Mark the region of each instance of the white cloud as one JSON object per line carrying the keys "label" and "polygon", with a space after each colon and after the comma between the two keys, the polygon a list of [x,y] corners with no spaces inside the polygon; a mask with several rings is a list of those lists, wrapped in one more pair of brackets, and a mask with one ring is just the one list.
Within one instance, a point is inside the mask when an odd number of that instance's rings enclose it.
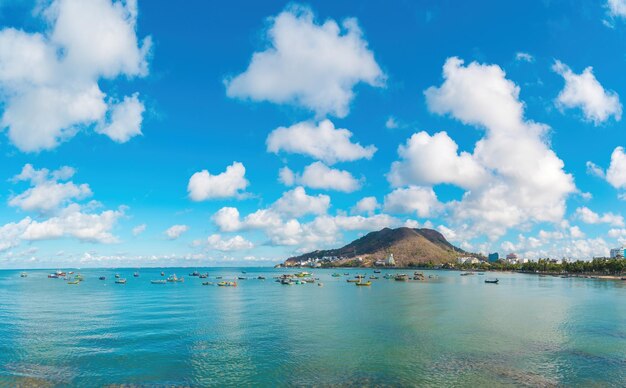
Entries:
{"label": "white cloud", "polygon": [[132,232],[133,236],[137,236],[141,234],[146,230],[147,226],[146,224],[142,224],[135,226],[132,230]]}
{"label": "white cloud", "polygon": [[264,51],[254,53],[246,71],[231,79],[225,81],[228,97],[247,98],[257,101],[268,101],[281,104],[294,104],[314,111],[319,115],[332,114],[342,118],[348,114],[350,103],[354,96],[353,87],[361,82],[377,87],[384,86],[385,77],[370,51],[356,20],[351,18],[344,20],[340,26],[333,19],[328,19],[322,24],[317,23],[311,10],[300,6],[292,6],[269,20],[270,24],[266,32],[269,47]]}
{"label": "white cloud", "polygon": [[[478,234],[483,233],[494,239],[504,234],[509,228],[529,222],[560,222],[565,212],[565,201],[568,195],[576,191],[572,176],[563,171],[564,164],[550,148],[546,138],[547,126],[523,119],[523,103],[519,101],[519,87],[506,78],[504,71],[498,65],[485,65],[474,62],[464,67],[463,61],[457,58],[449,58],[443,68],[444,83],[439,87],[432,87],[424,91],[429,110],[440,115],[448,114],[466,124],[477,126],[486,130],[485,136],[476,143],[471,159],[488,172],[488,179],[481,185],[465,192],[462,199],[448,204],[452,220],[456,223],[470,223],[472,232]],[[454,160],[458,158],[453,143],[447,147],[448,157]],[[441,176],[440,182],[451,181],[450,177]],[[427,172],[426,167],[421,167],[422,176]],[[457,180],[456,185],[468,184]],[[436,176],[428,178],[436,182]]]}
{"label": "white cloud", "polygon": [[14,177],[13,181],[17,182],[22,181],[28,181],[31,187],[20,194],[11,197],[8,202],[10,206],[18,207],[26,211],[32,211],[42,213],[49,213],[69,203],[70,201],[83,199],[91,196],[92,192],[88,184],[76,184],[72,182],[59,182],[70,179],[75,173],[74,169],[66,166],[51,172],[47,169],[36,170],[31,164],[26,164],[23,168],[20,174]]}
{"label": "white cloud", "polygon": [[417,185],[430,185],[444,183],[449,183],[465,188],[472,188],[484,184],[488,178],[488,174],[483,166],[474,160],[473,156],[467,152],[458,153],[458,145],[444,132],[440,132],[431,136],[423,131],[414,134],[408,139],[406,145],[399,145],[398,154],[404,160],[394,162],[387,177],[391,184],[396,187],[412,184]]}
{"label": "white cloud", "polygon": [[178,239],[183,233],[187,232],[189,228],[187,225],[183,225],[177,224],[178,225],[174,225],[167,229],[164,233],[168,238],[168,239],[173,240]]}
{"label": "white cloud", "polygon": [[605,179],[605,173],[603,169],[594,163],[590,161],[586,161],[587,174],[598,177],[604,179]]}
{"label": "white cloud", "polygon": [[418,216],[423,218],[435,215],[441,208],[441,204],[438,200],[435,193],[432,188],[428,187],[409,186],[408,188],[399,188],[386,195],[384,199],[384,210],[388,212],[406,214],[415,212]]}
{"label": "white cloud", "polygon": [[360,159],[371,159],[376,150],[375,146],[371,145],[364,147],[359,144],[351,142],[352,133],[348,129],[335,128],[332,122],[326,119],[317,124],[307,121],[298,123],[288,127],[280,127],[271,132],[266,141],[268,152],[279,153],[280,151],[306,155],[316,159],[321,160],[330,165],[342,161],[352,161]]}
{"label": "white cloud", "polygon": [[101,214],[87,213],[79,204],[71,204],[60,212],[58,216],[52,217],[43,221],[39,221],[31,220],[20,237],[22,240],[46,240],[57,239],[65,237],[72,237],[82,241],[102,243],[113,243],[118,242],[118,238],[111,233],[112,229],[120,218],[124,216],[124,207],[121,207],[117,210],[107,210],[100,213]]}
{"label": "white cloud", "polygon": [[18,222],[13,222],[0,226],[0,252],[4,251],[8,249],[13,248],[19,245],[21,240],[20,238],[27,226],[33,221],[28,217]]}
{"label": "white cloud", "polygon": [[131,96],[124,97],[123,101],[119,103],[110,106],[109,121],[96,127],[96,132],[106,135],[114,141],[120,143],[128,142],[131,138],[142,134],[141,130],[142,118],[145,108],[142,102],[138,98],[138,92]]}
{"label": "white cloud", "polygon": [[222,232],[223,231],[229,232],[234,231],[241,229],[241,223],[239,219],[239,212],[237,208],[231,207],[223,207],[214,214],[212,218],[214,222],[219,228]]}
{"label": "white cloud", "polygon": [[565,81],[565,85],[563,90],[559,94],[556,101],[557,106],[561,108],[578,108],[582,109],[585,119],[593,122],[596,126],[608,120],[612,115],[616,121],[621,121],[622,107],[616,92],[612,91],[606,91],[594,76],[592,67],[585,68],[581,74],[576,74],[566,65],[559,61],[556,61],[552,68],[557,73],[561,75]]}
{"label": "white cloud", "polygon": [[353,214],[366,214],[371,215],[381,206],[377,201],[376,197],[371,196],[369,197],[365,197],[358,201],[355,205],[351,210]]}
{"label": "white cloud", "polygon": [[188,183],[188,189],[189,197],[194,201],[201,201],[218,198],[228,198],[243,195],[242,191],[245,190],[249,183],[245,178],[245,168],[243,164],[238,162],[233,162],[233,164],[227,167],[226,171],[217,175],[211,175],[206,169],[193,174]]}
{"label": "white cloud", "polygon": [[41,33],[30,33],[10,28],[0,29],[0,84],[3,112],[0,125],[8,129],[9,140],[20,150],[30,152],[54,148],[61,142],[73,137],[82,127],[94,125],[103,119],[108,109],[115,111],[115,105],[108,106],[104,99],[108,96],[99,87],[99,79],[113,79],[119,76],[135,77],[147,75],[147,62],[146,57],[151,45],[149,36],[139,44],[135,30],[137,11],[136,1],[114,2],[107,0],[56,0],[40,13],[46,20],[48,28]]}
{"label": "white cloud", "polygon": [[299,217],[308,214],[313,214],[317,215],[326,213],[327,210],[330,205],[330,197],[326,195],[320,194],[316,196],[307,195],[305,189],[302,187],[297,187],[292,190],[286,192],[272,205],[272,209],[280,214],[287,215],[294,217]]}
{"label": "white cloud", "polygon": [[590,209],[586,207],[581,207],[576,209],[575,215],[581,220],[586,223],[591,224],[607,223],[613,226],[624,226],[624,218],[620,215],[608,212],[601,215],[594,212]]}
{"label": "white cloud", "polygon": [[524,52],[517,52],[516,55],[516,60],[519,61],[530,62],[528,63],[534,62],[535,58],[531,54]]}
{"label": "white cloud", "polygon": [[348,171],[330,168],[321,162],[315,162],[306,166],[302,174],[296,174],[286,167],[280,170],[279,175],[279,179],[285,184],[289,186],[294,184],[298,184],[307,187],[317,189],[335,190],[348,193],[353,192],[361,188],[361,182],[355,178]]}
{"label": "white cloud", "polygon": [[397,121],[393,116],[389,116],[385,123],[385,127],[388,129],[394,129],[399,127],[399,125]]}
{"label": "white cloud", "polygon": [[626,155],[623,147],[616,147],[611,156],[611,160],[610,165],[606,173],[606,179],[613,187],[618,188],[626,188]]}
{"label": "white cloud", "polygon": [[606,4],[609,10],[609,14],[614,17],[626,17],[626,0],[608,0]]}
{"label": "white cloud", "polygon": [[278,181],[287,186],[292,186],[294,185],[296,180],[296,176],[295,174],[289,167],[285,166],[279,170],[279,176]]}
{"label": "white cloud", "polygon": [[221,235],[217,234],[212,234],[214,235],[209,236],[207,240],[209,246],[214,249],[222,251],[230,251],[250,249],[254,247],[253,243],[252,243],[241,236],[237,235],[229,239],[223,239]]}

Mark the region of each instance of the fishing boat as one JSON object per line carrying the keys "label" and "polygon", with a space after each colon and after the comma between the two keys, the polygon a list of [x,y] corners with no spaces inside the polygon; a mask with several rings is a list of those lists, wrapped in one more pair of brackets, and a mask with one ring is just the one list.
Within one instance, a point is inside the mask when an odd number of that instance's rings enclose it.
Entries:
{"label": "fishing boat", "polygon": [[126,284],[126,279],[124,278],[119,278],[117,279],[116,279],[115,283],[118,284]]}
{"label": "fishing boat", "polygon": [[197,271],[193,271],[193,272],[189,274],[189,276],[198,277],[200,276],[200,273]]}
{"label": "fishing boat", "polygon": [[120,278],[120,274],[115,274],[115,278],[117,279]]}
{"label": "fishing boat", "polygon": [[139,273],[138,272],[134,272],[133,276],[136,278],[139,277]]}
{"label": "fishing boat", "polygon": [[371,286],[371,281],[366,281],[368,282],[358,282],[354,284],[357,286]]}
{"label": "fishing boat", "polygon": [[361,279],[359,278],[357,279],[347,279],[346,281],[350,283],[357,283],[361,281]]}
{"label": "fishing boat", "polygon": [[380,278],[377,276],[371,275],[369,278],[369,279],[374,280],[376,280]]}
{"label": "fishing boat", "polygon": [[332,277],[340,277],[343,276],[339,273],[334,273],[333,272]]}
{"label": "fishing boat", "polygon": [[165,276],[165,273],[163,272],[160,273],[161,276]]}
{"label": "fishing boat", "polygon": [[58,275],[54,274],[50,274],[49,273],[48,278],[58,278]]}
{"label": "fishing boat", "polygon": [[311,273],[307,272],[298,272],[300,273],[296,273],[295,276],[299,278],[310,277],[311,275]]}
{"label": "fishing boat", "polygon": [[105,276],[101,276],[100,275],[99,280],[106,280],[106,277]]}
{"label": "fishing boat", "polygon": [[498,284],[499,280],[500,279],[485,279],[484,283],[494,284]]}
{"label": "fishing boat", "polygon": [[397,281],[408,281],[408,275],[406,274],[399,274],[394,277],[394,279]]}
{"label": "fishing boat", "polygon": [[174,274],[172,275],[171,275],[165,280],[168,282],[176,282],[178,281],[178,277]]}
{"label": "fishing boat", "polygon": [[205,279],[209,277],[208,273],[204,273],[206,274],[200,274],[198,277],[201,279]]}
{"label": "fishing boat", "polygon": [[394,276],[388,273],[384,275],[383,278],[386,279],[390,279],[394,278]]}
{"label": "fishing boat", "polygon": [[260,280],[266,280],[266,277],[264,276],[258,276],[257,279]]}
{"label": "fishing boat", "polygon": [[280,279],[280,283],[283,285],[292,285],[295,283],[289,278],[282,278],[284,279]]}
{"label": "fishing boat", "polygon": [[202,282],[203,287],[204,286],[213,285],[213,283],[211,282]]}
{"label": "fishing boat", "polygon": [[218,283],[218,287],[219,286],[225,287],[223,286],[232,287],[236,287],[237,285],[237,283],[235,282],[223,281]]}
{"label": "fishing boat", "polygon": [[165,284],[167,283],[166,280],[158,279],[160,280],[151,280],[151,284]]}
{"label": "fishing boat", "polygon": [[20,275],[20,277],[24,278],[28,276],[26,272],[22,272]]}
{"label": "fishing boat", "polygon": [[70,281],[66,284],[73,285],[77,285],[81,282],[78,280],[72,280]]}

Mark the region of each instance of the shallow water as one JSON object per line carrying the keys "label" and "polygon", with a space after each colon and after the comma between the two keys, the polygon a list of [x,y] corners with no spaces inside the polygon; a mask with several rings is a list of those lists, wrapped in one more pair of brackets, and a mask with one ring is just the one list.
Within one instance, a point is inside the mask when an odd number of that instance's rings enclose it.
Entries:
{"label": "shallow water", "polygon": [[[312,270],[325,286],[319,287],[314,284],[282,286],[271,279],[284,271],[264,268],[228,269],[197,269],[211,274],[208,281],[217,282],[215,275],[231,280],[236,276],[249,276],[235,287],[201,286],[202,279],[187,276],[193,269],[164,269],[185,277],[185,283],[158,285],[149,284],[151,279],[160,279],[161,269],[142,269],[139,278],[133,278],[134,269],[92,269],[80,271],[86,280],[79,285],[68,285],[64,280],[47,278],[48,271],[28,271],[28,278],[19,278],[19,271],[0,271],[0,385],[64,385],[93,386],[126,384],[206,386],[211,385],[259,385],[520,386],[623,386],[626,379],[626,282],[585,279],[568,279],[517,274],[498,274],[500,285],[483,284],[485,276],[459,276],[459,272],[423,271],[439,278],[407,282],[379,279],[370,287],[356,287],[345,278],[331,278],[332,270]],[[115,272],[128,279],[127,285],[114,284]],[[343,272],[372,274],[371,270],[351,269]],[[255,279],[262,273],[268,280]]]}

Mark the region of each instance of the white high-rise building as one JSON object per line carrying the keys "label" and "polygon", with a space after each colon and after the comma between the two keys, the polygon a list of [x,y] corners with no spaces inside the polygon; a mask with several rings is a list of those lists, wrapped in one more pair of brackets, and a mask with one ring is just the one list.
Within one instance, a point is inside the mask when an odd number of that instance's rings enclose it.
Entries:
{"label": "white high-rise building", "polygon": [[611,249],[610,252],[610,257],[613,258],[624,258],[626,257],[625,253],[625,249],[626,249],[623,245],[622,247],[618,248]]}

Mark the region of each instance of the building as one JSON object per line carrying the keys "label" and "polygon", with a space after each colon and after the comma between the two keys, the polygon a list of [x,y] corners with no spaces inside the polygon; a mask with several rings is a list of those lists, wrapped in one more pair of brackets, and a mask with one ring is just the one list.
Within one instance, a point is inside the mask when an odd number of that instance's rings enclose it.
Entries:
{"label": "building", "polygon": [[396,264],[392,252],[391,254],[390,252],[385,261],[385,265],[388,266],[395,266]]}
{"label": "building", "polygon": [[622,258],[626,257],[625,252],[626,247],[622,246],[623,247],[611,249],[610,252],[610,257],[613,258]]}
{"label": "building", "polygon": [[493,263],[498,261],[499,259],[499,253],[497,252],[493,252],[495,253],[490,253],[488,256],[488,262]]}

